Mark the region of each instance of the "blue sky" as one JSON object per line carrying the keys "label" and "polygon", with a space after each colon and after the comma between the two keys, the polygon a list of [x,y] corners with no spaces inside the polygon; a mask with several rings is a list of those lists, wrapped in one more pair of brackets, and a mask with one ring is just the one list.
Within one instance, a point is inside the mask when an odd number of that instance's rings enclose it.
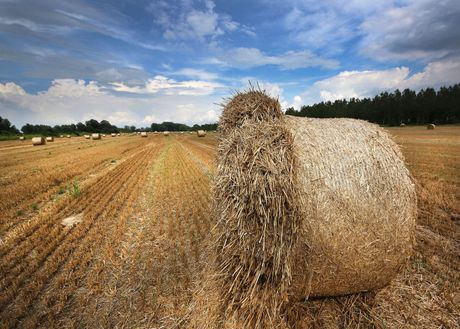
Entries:
{"label": "blue sky", "polygon": [[246,88],[249,81],[257,82],[272,95],[279,98],[283,108],[342,98],[372,96],[384,90],[411,88],[416,90],[430,86],[436,87],[460,82],[460,4],[458,0],[436,1],[431,0],[369,1],[358,0],[300,1],[293,0],[221,1],[202,0],[162,1],[49,1],[0,0],[0,115],[8,118],[19,127],[26,123],[58,124],[84,121],[91,118],[106,119],[117,125],[147,126],[153,122],[172,121],[190,124],[218,121],[222,100],[234,91]]}

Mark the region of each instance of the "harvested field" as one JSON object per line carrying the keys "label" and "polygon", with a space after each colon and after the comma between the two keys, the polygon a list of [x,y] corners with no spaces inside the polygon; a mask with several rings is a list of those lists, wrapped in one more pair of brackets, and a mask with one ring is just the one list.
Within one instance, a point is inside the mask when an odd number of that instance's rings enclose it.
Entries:
{"label": "harvested field", "polygon": [[[194,134],[170,134],[168,139],[160,134],[151,134],[149,138],[127,135],[95,141],[82,138],[59,138],[52,143],[37,147],[19,140],[0,142],[0,271],[0,328],[188,328],[194,292],[206,278],[202,272],[207,260],[204,253],[210,232],[215,223],[210,207],[211,193],[210,186],[215,173],[216,133],[200,138]],[[288,310],[287,323],[292,328],[458,328],[460,323],[460,221],[452,215],[460,213],[460,126],[436,126],[436,130],[427,130],[425,126],[413,127],[387,129],[401,147],[408,166],[417,183],[419,213],[417,221],[415,250],[407,265],[391,284],[380,291],[335,298],[322,298],[294,303]],[[71,225],[62,225],[63,220],[75,215]]]}

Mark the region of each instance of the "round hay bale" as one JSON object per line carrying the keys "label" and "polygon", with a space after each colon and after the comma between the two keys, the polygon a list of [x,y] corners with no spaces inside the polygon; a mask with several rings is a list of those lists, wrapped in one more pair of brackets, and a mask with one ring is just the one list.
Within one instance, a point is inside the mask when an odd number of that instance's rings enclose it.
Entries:
{"label": "round hay bale", "polygon": [[71,135],[66,135],[67,138],[71,138]]}
{"label": "round hay bale", "polygon": [[117,133],[117,136],[121,136],[121,134],[119,133]]}
{"label": "round hay bale", "polygon": [[400,126],[401,127],[405,127],[407,125],[405,123],[401,123]]}
{"label": "round hay bale", "polygon": [[24,141],[25,139],[25,137],[24,136],[20,136],[19,139],[19,140]]}
{"label": "round hay bale", "polygon": [[427,127],[428,130],[432,130],[435,129],[435,124],[428,124]]}
{"label": "round hay bale", "polygon": [[165,136],[169,136],[169,132],[168,131],[164,131],[163,134]]}
{"label": "round hay bale", "polygon": [[90,139],[91,136],[89,135],[84,135],[85,140],[86,139]]}
{"label": "round hay bale", "polygon": [[106,134],[102,134],[102,137],[106,137]]}
{"label": "round hay bale", "polygon": [[118,135],[115,133],[111,133],[112,138],[113,137],[116,137]]}
{"label": "round hay bale", "polygon": [[197,136],[200,137],[205,137],[206,135],[206,131],[202,130],[198,130],[197,132]]}
{"label": "round hay bale", "polygon": [[46,142],[54,142],[54,138],[55,137],[50,136],[46,137]]}
{"label": "round hay bale", "polygon": [[32,144],[35,146],[42,145],[46,144],[45,138],[43,137],[33,137],[32,140]]}
{"label": "round hay bale", "polygon": [[64,138],[64,135],[60,135],[60,138]]}
{"label": "round hay bale", "polygon": [[91,136],[92,140],[100,140],[101,138],[101,134],[97,133],[93,133]]}
{"label": "round hay bale", "polygon": [[225,106],[219,124],[217,172],[214,189],[217,220],[215,250],[217,271],[221,274],[222,308],[227,318],[237,313],[246,329],[267,318],[275,319],[288,300],[300,300],[315,296],[336,296],[381,288],[389,283],[405,263],[412,250],[417,209],[415,187],[400,151],[387,132],[375,124],[353,119],[315,119],[284,116],[278,101],[260,91],[253,90],[235,95]]}
{"label": "round hay bale", "polygon": [[140,136],[143,137],[148,137],[147,132],[141,132]]}

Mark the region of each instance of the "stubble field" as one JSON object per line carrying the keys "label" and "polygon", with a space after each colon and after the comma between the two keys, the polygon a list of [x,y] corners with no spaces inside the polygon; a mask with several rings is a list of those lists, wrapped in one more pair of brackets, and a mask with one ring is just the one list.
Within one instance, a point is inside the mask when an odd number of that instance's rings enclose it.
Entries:
{"label": "stubble field", "polygon": [[[204,138],[186,133],[167,136],[151,134],[146,138],[130,135],[106,137],[98,142],[81,138],[60,138],[44,146],[31,146],[29,141],[0,142],[0,322],[3,328],[116,328],[187,328],[194,289],[198,287],[201,279],[207,239],[214,224],[211,202],[211,186],[215,168],[216,135],[211,133]],[[401,147],[408,165],[417,182],[419,213],[414,253],[401,273],[389,286],[378,292],[336,298],[294,302],[288,314],[289,323],[295,328],[455,328],[460,326],[460,220],[454,217],[460,213],[460,126],[441,126],[431,131],[421,127],[388,128]],[[72,225],[62,225],[63,219],[77,215],[81,221]]]}

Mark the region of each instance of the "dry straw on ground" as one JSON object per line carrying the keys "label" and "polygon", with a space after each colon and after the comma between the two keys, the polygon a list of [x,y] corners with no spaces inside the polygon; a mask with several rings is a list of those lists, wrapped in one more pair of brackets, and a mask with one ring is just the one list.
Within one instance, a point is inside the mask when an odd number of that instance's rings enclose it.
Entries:
{"label": "dry straw on ground", "polygon": [[427,127],[428,130],[432,130],[435,129],[435,124],[428,124]]}
{"label": "dry straw on ground", "polygon": [[44,137],[33,137],[32,139],[32,143],[34,146],[39,145],[44,145],[46,142]]}
{"label": "dry straw on ground", "polygon": [[197,136],[200,137],[205,137],[206,135],[206,131],[202,130],[198,130],[197,132]]}
{"label": "dry straw on ground", "polygon": [[[214,189],[217,224],[213,233],[215,240],[211,247],[210,257],[215,262],[209,267],[206,283],[197,293],[190,319],[191,327],[226,328],[287,328],[286,316],[289,304],[315,296],[335,296],[377,289],[387,285],[405,263],[412,250],[416,212],[416,198],[414,185],[397,146],[382,128],[363,121],[348,119],[315,119],[284,117],[278,101],[257,90],[236,94],[226,105],[219,123],[218,167]],[[201,315],[206,307],[206,315]]]}

